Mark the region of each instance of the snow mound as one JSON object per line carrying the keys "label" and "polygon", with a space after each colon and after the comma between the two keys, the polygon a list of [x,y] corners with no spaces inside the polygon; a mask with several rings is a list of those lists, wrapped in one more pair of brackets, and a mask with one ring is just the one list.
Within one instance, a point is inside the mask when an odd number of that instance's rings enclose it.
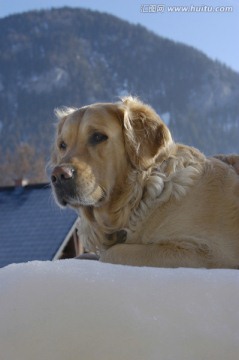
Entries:
{"label": "snow mound", "polygon": [[0,270],[0,360],[7,360],[122,360],[237,360],[239,356],[239,272],[235,270],[173,269],[144,268],[105,264],[99,262],[79,260],[65,260],[52,262],[32,262],[24,264],[11,265]]}

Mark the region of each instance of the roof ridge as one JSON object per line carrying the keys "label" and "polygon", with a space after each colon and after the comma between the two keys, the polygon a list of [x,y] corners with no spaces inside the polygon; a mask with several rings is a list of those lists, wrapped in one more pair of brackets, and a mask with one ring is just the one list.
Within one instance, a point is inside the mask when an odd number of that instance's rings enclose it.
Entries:
{"label": "roof ridge", "polygon": [[[22,188],[27,190],[34,189],[46,189],[50,188],[50,183],[38,183],[34,184],[28,184],[24,186],[22,186]],[[17,188],[21,188],[21,186],[17,186],[13,185],[11,186],[0,186],[0,191],[6,191],[15,190]]]}

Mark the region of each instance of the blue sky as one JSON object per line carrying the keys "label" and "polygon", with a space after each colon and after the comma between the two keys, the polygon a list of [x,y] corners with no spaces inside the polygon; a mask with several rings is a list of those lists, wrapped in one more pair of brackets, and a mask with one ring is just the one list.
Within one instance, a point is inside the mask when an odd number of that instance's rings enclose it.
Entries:
{"label": "blue sky", "polygon": [[[47,9],[53,7],[69,6],[74,7],[82,7],[109,13],[115,15],[132,23],[139,23],[158,34],[165,37],[191,45],[207,54],[210,58],[219,60],[239,72],[239,48],[238,44],[239,28],[239,0],[204,0],[200,1],[196,0],[133,0],[51,0],[0,0],[0,17],[5,17],[7,15],[35,9]],[[163,5],[164,12],[149,12],[151,4]],[[177,8],[178,11],[171,11],[173,6],[186,6],[192,11],[186,12]],[[227,6],[231,7],[231,11],[224,11]]]}

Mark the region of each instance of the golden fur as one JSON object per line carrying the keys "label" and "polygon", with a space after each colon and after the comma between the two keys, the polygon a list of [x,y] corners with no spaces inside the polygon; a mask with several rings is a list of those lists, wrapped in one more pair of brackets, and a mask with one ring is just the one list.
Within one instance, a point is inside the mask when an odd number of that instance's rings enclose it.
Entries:
{"label": "golden fur", "polygon": [[68,205],[78,211],[80,216],[79,235],[86,248],[99,254],[101,261],[114,263],[144,266],[175,267],[237,268],[239,264],[239,177],[236,172],[239,162],[237,157],[206,158],[201,152],[194,148],[174,143],[169,130],[152,108],[130,96],[118,103],[94,104],[78,109],[68,109],[57,111],[59,122],[56,140],[52,156],[52,166],[59,169],[72,167],[72,175],[62,190],[61,184],[53,184],[56,199],[62,205]]}

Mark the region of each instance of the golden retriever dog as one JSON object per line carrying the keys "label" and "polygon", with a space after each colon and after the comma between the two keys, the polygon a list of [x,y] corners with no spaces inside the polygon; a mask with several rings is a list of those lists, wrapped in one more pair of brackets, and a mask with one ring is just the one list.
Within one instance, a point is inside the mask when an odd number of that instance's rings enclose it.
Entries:
{"label": "golden retriever dog", "polygon": [[207,158],[195,148],[175,143],[167,127],[151,107],[132,97],[127,97],[117,103],[99,103],[76,109],[57,110],[59,121],[56,139],[52,155],[52,171],[51,180],[56,200],[62,206],[69,206],[77,211],[80,217],[80,238],[87,249],[99,255],[101,261],[110,263],[140,266],[173,267],[237,268],[239,264],[239,180],[238,171],[239,157],[218,155],[218,158]]}

